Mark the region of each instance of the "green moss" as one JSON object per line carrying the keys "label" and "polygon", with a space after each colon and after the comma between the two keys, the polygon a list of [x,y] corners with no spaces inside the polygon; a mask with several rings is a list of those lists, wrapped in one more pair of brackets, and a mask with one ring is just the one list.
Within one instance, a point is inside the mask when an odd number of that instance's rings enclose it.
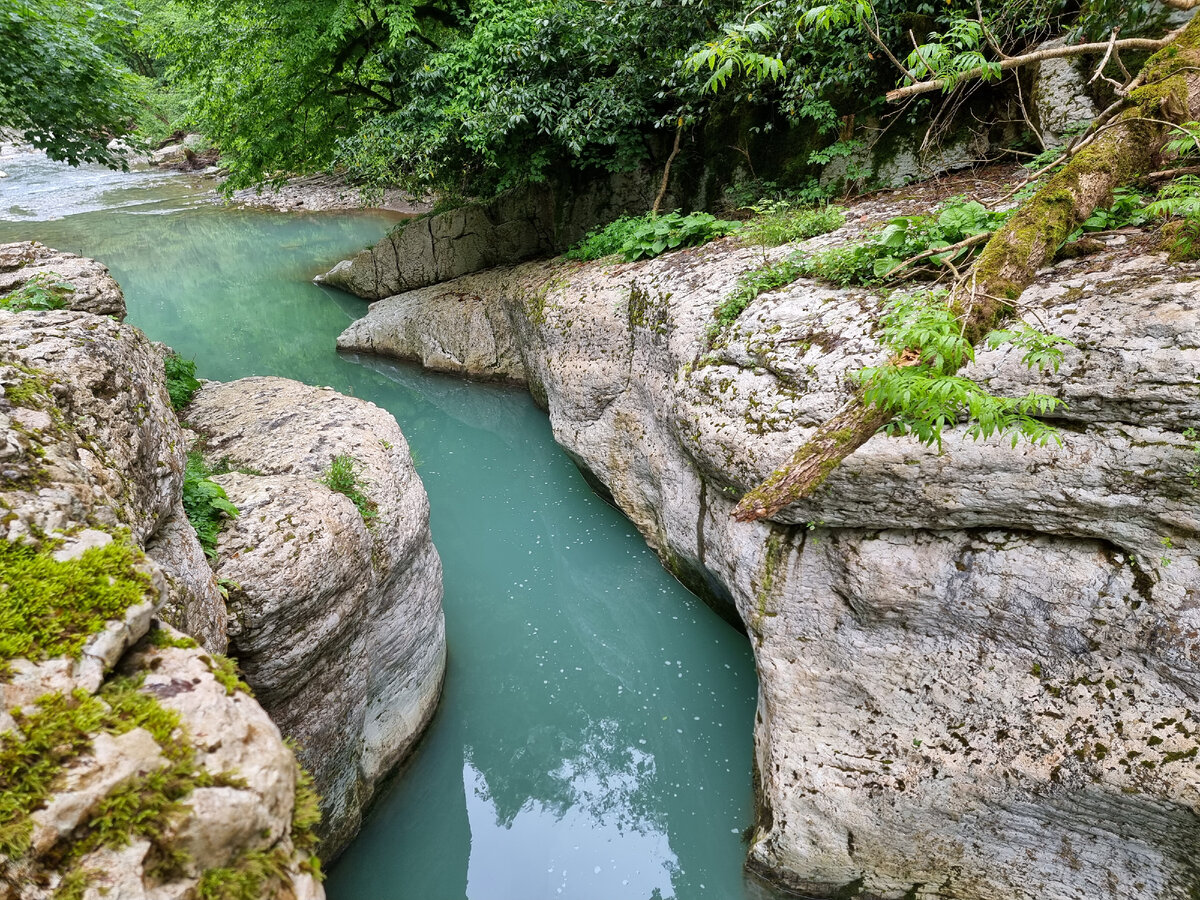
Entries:
{"label": "green moss", "polygon": [[149,644],[156,648],[166,648],[193,649],[198,647],[197,641],[184,635],[174,636],[165,628],[157,627],[148,634]]}
{"label": "green moss", "polygon": [[0,661],[22,656],[35,661],[58,655],[78,656],[89,637],[102,629],[106,621],[122,618],[126,610],[143,599],[149,587],[149,579],[133,568],[142,555],[121,537],[104,547],[89,549],[78,558],[60,562],[51,557],[55,544],[47,540],[41,547],[7,541],[0,543]]}
{"label": "green moss", "polygon": [[252,690],[248,684],[240,678],[236,662],[230,658],[220,654],[211,654],[203,658],[215,680],[225,688],[227,696],[231,696],[236,692],[240,691],[248,695],[253,696]]}
{"label": "green moss", "polygon": [[51,403],[50,391],[46,376],[34,369],[27,369],[23,367],[16,367],[24,374],[18,380],[5,386],[5,396],[13,405],[29,408],[44,408]]}
{"label": "green moss", "polygon": [[292,825],[292,838],[294,846],[301,852],[315,851],[318,841],[314,830],[321,821],[320,798],[314,786],[311,775],[297,762],[297,780]]}
{"label": "green moss", "polygon": [[66,874],[62,879],[53,896],[53,900],[83,900],[86,889],[91,880],[92,874],[90,870],[75,869]]}
{"label": "green moss", "polygon": [[15,731],[0,733],[0,855],[16,859],[28,850],[33,827],[29,815],[43,804],[55,779],[66,762],[88,750],[91,745],[91,734],[107,723],[107,708],[99,700],[78,690],[74,695],[53,694],[42,697],[31,712],[14,711]]}
{"label": "green moss", "polygon": [[146,730],[158,744],[167,763],[163,767],[129,778],[108,793],[70,837],[39,856],[39,865],[65,873],[61,889],[66,897],[79,896],[90,879],[90,873],[77,867],[80,859],[99,848],[122,848],[138,838],[151,842],[145,865],[148,875],[163,879],[177,877],[189,859],[167,840],[174,822],[186,813],[185,799],[197,788],[235,782],[233,774],[217,778],[197,766],[195,749],[177,713],[160,705],[154,697],[140,690],[145,675],[112,678],[95,697],[79,690],[69,697],[58,693],[41,699],[33,712],[15,714],[17,730],[0,736],[0,852],[19,862],[28,850],[32,826],[29,815],[44,804],[59,773],[76,757],[88,751],[96,733],[122,734],[137,728]]}
{"label": "green moss", "polygon": [[197,889],[198,900],[257,900],[270,895],[271,884],[286,884],[290,879],[288,873],[289,857],[279,848],[268,851],[255,851],[246,853],[232,866],[206,870],[200,879]]}

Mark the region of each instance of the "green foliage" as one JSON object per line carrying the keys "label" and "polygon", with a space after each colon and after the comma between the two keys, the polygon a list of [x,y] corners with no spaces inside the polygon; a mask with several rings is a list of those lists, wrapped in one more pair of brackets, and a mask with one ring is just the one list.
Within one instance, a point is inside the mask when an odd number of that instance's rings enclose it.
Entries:
{"label": "green foliage", "polygon": [[838,206],[797,207],[787,200],[762,202],[750,208],[757,214],[738,233],[744,242],[766,246],[777,246],[782,244],[806,239],[833,231],[845,223],[844,210]]}
{"label": "green foliage", "polygon": [[198,452],[188,453],[183,486],[182,501],[187,518],[195,531],[202,547],[209,557],[215,557],[217,539],[227,517],[235,517],[239,514],[238,510],[228,499],[224,489],[210,478],[211,472]]}
{"label": "green foliage", "polygon": [[49,272],[35,274],[16,290],[0,298],[0,307],[15,312],[31,310],[52,310],[64,308],[75,289],[73,285],[54,274]]}
{"label": "green foliage", "polygon": [[149,586],[148,578],[133,568],[141,558],[140,553],[121,538],[103,547],[89,549],[76,559],[61,561],[53,559],[54,542],[47,542],[41,547],[9,541],[0,542],[0,661],[21,657],[36,661],[59,655],[77,656],[90,636],[99,631],[107,620],[122,618],[126,609],[142,600]]}
{"label": "green foliage", "polygon": [[[995,396],[974,381],[954,374],[965,363],[974,361],[976,351],[963,336],[961,323],[948,305],[946,292],[931,291],[892,296],[881,324],[883,341],[896,355],[901,363],[867,368],[856,374],[868,403],[898,410],[896,417],[888,427],[889,434],[911,434],[923,443],[941,446],[943,430],[966,419],[966,435],[975,440],[1001,434],[1010,438],[1014,447],[1022,438],[1038,445],[1062,441],[1054,428],[1039,419],[1064,405],[1061,400],[1047,395],[1032,393],[1018,399]],[[994,348],[1010,343],[1023,351],[1022,362],[1029,367],[1058,370],[1066,340],[1025,327],[989,334],[987,344]]]}
{"label": "green foliage", "polygon": [[90,733],[99,729],[106,720],[107,709],[95,698],[80,690],[73,695],[52,694],[41,697],[33,711],[13,711],[16,729],[0,733],[0,855],[16,859],[28,851],[32,828],[29,814],[44,803],[53,782],[66,762],[86,751],[91,745]]}
{"label": "green foliage", "polygon": [[200,130],[220,144],[234,186],[334,165],[348,170],[355,179],[373,185],[397,183],[417,192],[488,195],[529,180],[541,181],[567,167],[628,171],[647,158],[646,132],[660,127],[674,131],[680,118],[689,121],[710,102],[699,98],[702,79],[682,72],[682,59],[690,47],[705,36],[715,16],[723,19],[740,5],[730,0],[688,0],[665,9],[661,1],[625,0],[479,0],[470,4],[446,0],[200,0],[178,6],[185,16],[172,22],[158,46],[169,59],[172,86],[198,98],[193,108]]}
{"label": "green foliage", "polygon": [[353,456],[346,454],[334,456],[327,473],[320,481],[334,491],[342,494],[351,500],[365,523],[370,527],[378,514],[377,504],[360,489],[370,486],[360,478],[361,463]]}
{"label": "green foliage", "polygon": [[1200,487],[1200,431],[1192,427],[1184,428],[1183,434],[1185,438],[1192,442],[1193,464],[1189,469],[1187,474],[1192,487]]}
{"label": "green foliage", "polygon": [[213,780],[195,769],[195,755],[176,713],[161,706],[155,698],[139,691],[141,677],[118,677],[108,680],[97,697],[79,689],[70,695],[55,693],[42,696],[32,710],[12,712],[16,730],[0,733],[0,854],[17,860],[28,851],[32,827],[30,814],[43,805],[61,771],[91,747],[93,735],[102,731],[118,735],[139,727],[147,730],[161,747],[169,766],[128,780],[109,793],[74,834],[65,854],[68,862],[102,846],[122,847],[134,837],[162,838],[168,821],[182,809],[179,803],[194,787],[211,784]]}
{"label": "green foliage", "polygon": [[644,221],[645,217],[622,216],[605,226],[593,230],[581,241],[563,254],[566,259],[589,261],[620,253],[631,243],[633,233]]}
{"label": "green foliage", "polygon": [[789,284],[796,280],[803,273],[803,267],[793,259],[785,259],[744,273],[739,276],[734,292],[719,305],[714,312],[715,328],[710,334],[710,338],[715,337],[721,328],[731,325],[751,303],[756,298],[761,294]]}
{"label": "green foliage", "polygon": [[1155,214],[1150,207],[1144,206],[1144,197],[1140,192],[1125,188],[1119,188],[1114,191],[1113,200],[1109,206],[1095,209],[1084,223],[1068,237],[1068,242],[1075,240],[1089,232],[1106,231],[1131,226],[1139,226],[1150,220]]}
{"label": "green foliage", "polygon": [[929,257],[925,266],[900,269],[902,264],[924,252],[949,247],[969,237],[993,232],[1005,222],[1010,213],[989,211],[976,201],[953,198],[944,202],[936,213],[896,217],[873,233],[870,240],[831,249],[808,257],[802,261],[803,273],[843,286],[884,283],[890,273],[907,277],[918,275],[935,275],[946,270],[947,263],[960,266],[970,261],[979,247],[966,247]]}
{"label": "green foliage", "polygon": [[[316,790],[311,776],[304,767],[297,763],[297,776],[291,835],[293,845],[299,853],[314,854],[319,841],[314,830],[321,820],[320,797]],[[297,752],[294,746],[292,752]]]}
{"label": "green foliage", "polygon": [[0,0],[0,128],[11,128],[19,132],[23,140],[46,151],[51,158],[76,164],[87,161],[123,167],[123,153],[107,149],[111,138],[129,133],[134,123],[141,94],[141,83],[120,58],[117,47],[136,16],[125,3],[82,0]]}
{"label": "green foliage", "polygon": [[669,251],[702,244],[737,230],[742,226],[739,222],[721,220],[708,213],[694,212],[685,216],[677,211],[658,215],[651,213],[639,218],[623,217],[598,230],[594,230],[580,243],[564,254],[567,259],[590,260],[618,253],[628,262],[657,256]]}
{"label": "green foliage", "polygon": [[156,648],[194,649],[199,646],[195,640],[185,635],[174,636],[168,629],[162,627],[155,627],[148,635],[149,644]]}
{"label": "green foliage", "polygon": [[234,660],[221,654],[209,654],[204,657],[205,662],[216,681],[224,687],[227,697],[239,692],[254,696],[251,687],[240,676],[237,664]]}
{"label": "green foliage", "polygon": [[1145,208],[1146,216],[1167,219],[1163,229],[1170,260],[1176,262],[1200,259],[1200,177],[1193,175],[1182,175],[1160,188],[1157,199]]}
{"label": "green foliage", "polygon": [[167,390],[173,408],[177,413],[187,406],[201,386],[195,376],[196,370],[196,365],[194,361],[184,359],[172,351],[164,359],[164,366]]}

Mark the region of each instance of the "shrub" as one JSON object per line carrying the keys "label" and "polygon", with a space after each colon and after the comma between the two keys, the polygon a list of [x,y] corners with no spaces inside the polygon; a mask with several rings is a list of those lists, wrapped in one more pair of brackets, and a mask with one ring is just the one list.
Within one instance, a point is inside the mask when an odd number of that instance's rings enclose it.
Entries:
{"label": "shrub", "polygon": [[621,217],[604,228],[592,232],[579,244],[572,248],[565,254],[566,258],[580,260],[593,260],[618,252],[627,262],[654,257],[671,250],[703,244],[741,228],[741,223],[719,219],[708,213],[694,212],[685,216],[677,212],[656,215],[652,213],[639,218]]}
{"label": "shrub", "polygon": [[[1006,221],[1011,213],[990,211],[977,202],[954,198],[945,202],[936,213],[897,217],[873,234],[871,240],[836,248],[808,257],[802,262],[803,274],[815,276],[842,286],[879,284],[888,279],[901,264],[925,252],[949,247],[970,237],[993,232]],[[965,263],[979,250],[981,244],[929,257],[925,265],[904,269],[905,276],[939,274],[948,263]]]}
{"label": "shrub", "polygon": [[164,358],[164,366],[167,389],[173,409],[178,412],[190,403],[194,395],[200,388],[200,382],[195,378],[196,366],[194,361],[184,359],[172,351]]}

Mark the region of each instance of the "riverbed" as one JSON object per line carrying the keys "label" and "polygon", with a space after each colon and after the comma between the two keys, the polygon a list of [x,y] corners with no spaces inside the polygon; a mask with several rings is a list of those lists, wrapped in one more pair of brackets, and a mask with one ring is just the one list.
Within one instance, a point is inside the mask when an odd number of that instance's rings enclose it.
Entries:
{"label": "riverbed", "polygon": [[756,680],[748,642],[666,573],[630,523],[595,494],[553,440],[548,421],[524,391],[461,381],[382,361],[337,355],[334,338],[367,308],[364,301],[311,283],[312,276],[383,235],[397,218],[388,212],[284,213],[223,207],[207,181],[152,172],[125,174],[56,165],[37,154],[6,155],[0,185],[0,242],[31,239],[102,260],[125,289],[129,322],[197,363],[199,376],[219,380],[270,374],[326,386],[373,402],[393,413],[408,439],[431,498],[433,536],[444,563],[449,665],[442,706],[416,754],[375,804],[361,834],[328,873],[330,900],[657,900],[743,897],[754,889],[744,884],[742,834],[752,820],[751,757]]}

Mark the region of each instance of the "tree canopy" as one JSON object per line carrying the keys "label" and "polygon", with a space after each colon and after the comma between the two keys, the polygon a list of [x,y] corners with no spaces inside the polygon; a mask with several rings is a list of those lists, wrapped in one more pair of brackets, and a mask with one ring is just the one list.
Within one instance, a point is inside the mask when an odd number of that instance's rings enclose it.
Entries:
{"label": "tree canopy", "polygon": [[0,0],[0,128],[15,129],[27,142],[46,151],[53,158],[76,164],[88,161],[120,166],[123,155],[108,148],[109,141],[131,131],[137,118],[141,84],[122,58],[120,48],[136,20],[132,11],[122,3],[89,3],[82,0]]}

